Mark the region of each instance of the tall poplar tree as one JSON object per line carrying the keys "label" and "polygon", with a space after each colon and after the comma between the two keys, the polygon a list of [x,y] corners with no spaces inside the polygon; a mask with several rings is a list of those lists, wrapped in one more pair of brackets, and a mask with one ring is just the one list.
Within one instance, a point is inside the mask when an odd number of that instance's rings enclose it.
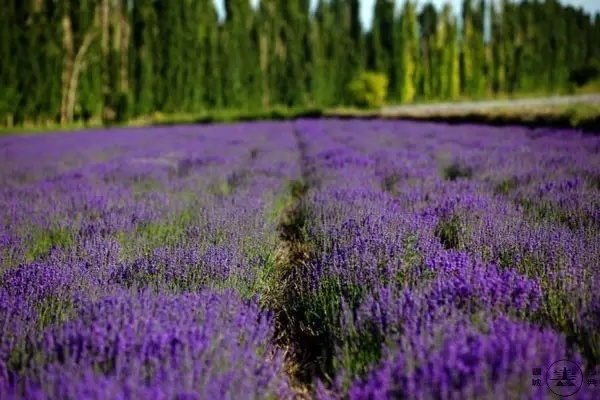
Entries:
{"label": "tall poplar tree", "polygon": [[439,96],[438,85],[435,79],[435,74],[434,70],[440,68],[435,43],[437,27],[437,12],[432,3],[426,3],[418,17],[420,30],[420,44],[421,54],[420,58],[421,70],[420,81],[418,85],[418,92],[422,98],[434,98]]}
{"label": "tall poplar tree", "polygon": [[536,65],[539,61],[535,59],[535,47],[534,34],[535,30],[534,17],[534,9],[529,0],[524,0],[518,7],[519,9],[517,21],[517,29],[515,59],[515,63],[514,67],[516,71],[517,90],[521,91],[530,92],[536,89]]}
{"label": "tall poplar tree", "polygon": [[474,71],[473,80],[473,94],[477,97],[485,97],[487,84],[486,79],[488,71],[488,62],[489,58],[486,45],[484,40],[486,11],[486,0],[479,0],[473,14],[473,24],[474,32],[471,43],[473,50],[473,67]]}
{"label": "tall poplar tree", "polygon": [[224,20],[220,21],[213,0],[21,0],[5,0],[0,15],[0,125],[28,122],[89,120],[124,121],[129,115],[129,103],[136,114],[199,112],[224,108],[245,109],[309,105],[328,107],[349,103],[348,83],[365,69],[376,70],[388,76],[392,101],[408,102],[439,98],[480,97],[496,93],[555,92],[569,90],[593,77],[594,67],[600,68],[600,15],[592,15],[579,8],[563,5],[557,0],[532,0],[514,1],[463,0],[462,9],[453,11],[448,4],[439,12],[430,3],[419,9],[413,0],[402,3],[389,0],[376,0],[372,28],[365,32],[360,24],[360,0],[319,0],[315,14],[309,12],[309,0],[261,0],[256,11],[249,0],[226,0]]}
{"label": "tall poplar tree", "polygon": [[506,84],[506,55],[504,49],[507,38],[505,29],[502,22],[502,13],[492,1],[491,8],[491,36],[490,43],[492,56],[489,77],[492,83],[492,88],[495,93],[505,93],[507,89]]}
{"label": "tall poplar tree", "polygon": [[416,94],[416,87],[419,77],[418,63],[420,55],[418,45],[418,28],[416,10],[416,5],[410,0],[406,0],[403,6],[401,15],[396,25],[397,32],[397,42],[400,46],[396,53],[397,57],[395,63],[398,78],[395,83],[396,90],[396,94],[401,102],[408,103],[414,101]]}
{"label": "tall poplar tree", "polygon": [[462,12],[462,34],[460,38],[461,48],[461,80],[462,84],[461,91],[471,95],[474,93],[474,60],[473,52],[474,50],[471,46],[474,33],[473,22],[473,13],[471,0],[463,0],[461,12]]}
{"label": "tall poplar tree", "polygon": [[369,56],[368,61],[369,69],[389,75],[392,75],[391,60],[394,44],[394,17],[395,9],[394,2],[387,0],[376,0],[375,2],[371,33],[369,39]]}
{"label": "tall poplar tree", "polygon": [[131,60],[132,66],[132,77],[133,95],[136,106],[134,111],[138,114],[146,115],[155,110],[157,105],[156,94],[156,89],[159,77],[158,72],[159,65],[158,61],[159,57],[159,36],[157,16],[153,4],[154,0],[136,0],[135,6],[132,13],[132,46],[134,50],[134,56]]}
{"label": "tall poplar tree", "polygon": [[330,3],[323,0],[319,0],[315,16],[316,20],[315,27],[316,28],[312,36],[315,58],[315,74],[317,75],[313,80],[313,91],[316,102],[319,106],[332,106],[336,104],[336,80],[334,79],[338,66],[334,64],[335,60],[334,52],[336,44],[333,33],[335,29],[335,17]]}
{"label": "tall poplar tree", "polygon": [[446,99],[457,99],[460,93],[460,72],[458,36],[458,29],[456,20],[451,5],[447,3],[443,8],[438,23],[437,48],[440,54],[439,65],[437,69],[440,97]]}
{"label": "tall poplar tree", "polygon": [[270,107],[279,104],[282,98],[281,81],[285,75],[285,47],[281,35],[283,21],[279,17],[278,0],[262,0],[259,4],[259,19],[260,29],[258,46],[261,83],[262,103],[262,107]]}
{"label": "tall poplar tree", "polygon": [[252,39],[251,33],[255,22],[255,16],[250,4],[249,0],[225,0],[226,18],[222,38],[224,47],[223,58],[223,77],[226,81],[224,87],[226,104],[232,108],[245,108],[250,105],[255,97],[256,85],[259,79],[258,56],[256,44]]}
{"label": "tall poplar tree", "polygon": [[2,12],[0,14],[0,60],[0,87],[4,88],[0,92],[0,122],[7,125],[12,125],[14,122],[14,116],[18,109],[21,96],[18,87],[18,82],[20,78],[18,68],[18,58],[22,55],[13,51],[19,41],[20,29],[20,25],[16,23],[16,6],[14,1],[8,1],[3,6]]}
{"label": "tall poplar tree", "polygon": [[184,79],[185,77],[185,54],[187,50],[184,45],[185,41],[185,34],[183,27],[187,12],[181,1],[160,1],[156,3],[160,40],[160,62],[159,71],[161,79],[157,83],[157,94],[158,105],[162,111],[169,112],[179,112],[182,99],[183,87],[186,83]]}
{"label": "tall poplar tree", "polygon": [[302,105],[306,104],[306,79],[305,75],[306,71],[305,65],[307,60],[305,52],[304,45],[308,38],[309,20],[308,22],[309,4],[306,0],[283,0],[278,5],[279,17],[286,23],[281,26],[280,36],[281,46],[283,46],[283,76],[281,80],[280,91],[280,99],[281,103],[287,106]]}
{"label": "tall poplar tree", "polygon": [[334,80],[334,98],[336,103],[341,104],[347,103],[349,99],[347,88],[352,79],[360,72],[361,64],[356,53],[360,51],[360,42],[357,36],[358,25],[357,16],[357,2],[342,0],[331,0],[331,11],[333,15],[333,28],[330,33],[334,46],[332,46],[332,62],[335,67],[335,71],[332,75]]}

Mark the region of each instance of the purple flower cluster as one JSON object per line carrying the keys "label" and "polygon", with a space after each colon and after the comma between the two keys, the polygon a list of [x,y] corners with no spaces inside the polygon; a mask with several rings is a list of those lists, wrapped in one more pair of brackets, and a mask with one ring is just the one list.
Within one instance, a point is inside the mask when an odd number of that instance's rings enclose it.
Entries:
{"label": "purple flower cluster", "polygon": [[[282,122],[108,130],[0,138],[0,399],[120,399],[293,398],[299,382],[288,374],[295,368],[315,371],[308,389],[315,398],[381,399],[396,398],[443,399],[549,398],[553,383],[543,376],[541,386],[532,385],[532,369],[547,370],[556,360],[569,359],[586,371],[600,363],[600,164],[600,139],[576,132],[390,121],[301,120]],[[291,236],[302,243],[286,243],[280,222],[295,211],[300,234]],[[302,268],[292,282],[279,282],[276,268]],[[584,383],[574,398],[598,398],[600,389]],[[306,251],[307,260],[285,260],[293,253],[286,248]]]}
{"label": "purple flower cluster", "polygon": [[286,396],[289,392],[287,379],[281,370],[283,361],[282,356],[271,343],[272,333],[271,322],[267,315],[261,312],[256,302],[243,301],[233,292],[215,293],[205,292],[175,296],[171,295],[144,293],[134,294],[123,291],[93,303],[82,304],[77,311],[77,318],[48,330],[32,343],[29,350],[35,353],[39,364],[24,378],[16,378],[13,387],[24,386],[23,398],[123,398],[148,395],[152,398],[238,398],[261,398],[265,396]]}
{"label": "purple flower cluster", "polygon": [[[591,224],[568,224],[559,214],[592,215],[600,198],[598,188],[581,180],[599,176],[589,166],[597,156],[598,138],[583,137],[574,132],[557,132],[538,138],[528,136],[525,128],[503,129],[474,126],[450,127],[434,124],[386,122],[335,121],[302,125],[310,162],[321,185],[310,193],[312,208],[311,238],[316,247],[311,291],[316,298],[310,314],[320,313],[336,338],[331,388],[354,398],[500,398],[538,395],[531,391],[530,372],[533,366],[547,368],[554,360],[571,357],[583,366],[578,350],[586,354],[590,363],[600,362],[597,319],[598,299],[590,294],[598,291],[597,262],[599,255],[600,231]],[[548,214],[527,210],[519,191],[559,177],[562,196],[553,195]],[[318,306],[337,296],[343,299],[338,308]],[[566,336],[575,340],[575,354],[567,346]],[[526,197],[534,204],[542,204],[540,195]],[[323,397],[331,396],[324,385],[319,392]],[[376,371],[367,376],[365,364]],[[460,335],[473,338],[462,344]],[[470,356],[473,363],[461,368]],[[544,167],[552,165],[552,174]]]}
{"label": "purple flower cluster", "polygon": [[[435,341],[431,338],[399,342],[399,350],[391,351],[378,367],[369,373],[364,380],[355,381],[348,391],[348,398],[355,400],[364,399],[415,398],[424,399],[477,398],[527,398],[544,399],[552,395],[547,386],[531,386],[532,371],[541,366],[549,367],[554,361],[557,354],[566,354],[565,340],[551,330],[541,330],[527,324],[519,323],[500,317],[477,329],[470,322],[459,321],[454,324],[446,323],[443,328],[435,331]],[[577,398],[595,398],[593,389],[585,388],[578,392]],[[330,395],[324,390],[319,397],[328,399]],[[582,360],[576,357],[572,360],[581,364]]]}
{"label": "purple flower cluster", "polygon": [[284,131],[279,123],[240,127],[235,126],[135,129],[0,138],[3,153],[0,183],[0,398],[32,399],[129,398],[185,399],[224,398],[290,398],[291,390],[282,352],[274,346],[273,320],[257,301],[278,240],[277,219],[270,217],[285,193],[287,182],[299,176],[298,152],[290,123]]}

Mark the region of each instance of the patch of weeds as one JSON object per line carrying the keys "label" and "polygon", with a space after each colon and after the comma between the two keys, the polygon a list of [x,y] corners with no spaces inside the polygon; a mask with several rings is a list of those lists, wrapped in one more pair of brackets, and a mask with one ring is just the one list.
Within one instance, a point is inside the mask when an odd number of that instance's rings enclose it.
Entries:
{"label": "patch of weeds", "polygon": [[[579,318],[582,313],[580,303],[575,293],[575,299],[565,291],[560,281],[551,281],[547,274],[542,260],[537,260],[534,256],[526,255],[514,264],[514,268],[521,273],[526,275],[530,278],[539,278],[542,288],[542,296],[539,308],[532,313],[523,317],[532,322],[544,326],[550,327],[554,330],[565,335],[570,346],[577,347],[580,352],[591,365],[597,365],[600,361],[600,333],[596,330],[599,320],[586,324],[585,317]],[[509,259],[514,252],[507,252],[505,258]],[[589,312],[591,318],[600,318],[600,314],[596,316]]]}
{"label": "patch of weeds", "polygon": [[497,184],[494,188],[494,193],[498,195],[507,195],[518,187],[519,182],[518,181],[515,177],[511,177],[503,180]]}
{"label": "patch of weeds", "polygon": [[590,173],[587,180],[590,187],[596,190],[600,191],[600,175],[596,174],[597,175],[591,175]]}
{"label": "patch of weeds", "polygon": [[539,278],[545,276],[546,272],[543,261],[537,259],[535,255],[526,252],[522,249],[517,250],[513,249],[508,249],[501,252],[495,261],[500,269],[515,269],[515,270],[531,279]]}
{"label": "patch of weeds", "polygon": [[75,306],[72,300],[58,297],[59,296],[50,296],[43,301],[33,305],[35,319],[33,329],[29,334],[17,336],[11,336],[12,342],[12,347],[8,353],[3,354],[4,358],[2,359],[6,364],[8,375],[8,381],[12,384],[19,384],[19,379],[27,374],[33,368],[43,367],[47,361],[48,356],[38,344],[38,340],[43,337],[43,332],[47,327],[60,324],[66,321],[75,314]]}
{"label": "patch of weeds", "polygon": [[272,279],[275,273],[276,267],[277,269],[276,257],[273,251],[265,250],[266,251],[261,251],[256,254],[248,253],[249,265],[257,270],[257,274],[251,288],[240,291],[243,297],[251,297],[258,293],[260,299],[264,301],[265,298],[269,293],[273,284]]}
{"label": "patch of weeds", "polygon": [[307,206],[295,204],[286,211],[288,215],[279,225],[280,236],[284,241],[296,243],[302,243],[306,242],[308,236],[306,222],[311,213]]}
{"label": "patch of weeds", "polygon": [[523,207],[524,212],[533,218],[542,221],[546,221],[562,225],[572,230],[578,230],[584,227],[593,227],[598,224],[593,216],[589,215],[584,215],[580,212],[572,212],[550,202],[545,200],[535,201],[525,198],[521,198],[516,202]]}
{"label": "patch of weeds", "polygon": [[147,177],[143,177],[136,179],[131,183],[129,185],[136,199],[137,199],[149,192],[156,191],[162,188],[160,184],[156,179],[148,176]]}
{"label": "patch of weeds", "polygon": [[204,158],[186,158],[178,161],[176,167],[170,171],[170,177],[184,178],[189,176],[197,169],[210,164],[214,161],[213,160]]}
{"label": "patch of weeds", "polygon": [[537,219],[542,220],[555,221],[555,215],[552,205],[545,201],[540,201],[538,202],[527,199],[521,199],[519,203],[523,206],[525,211],[533,217]]}
{"label": "patch of weeds", "polygon": [[213,236],[211,237],[212,241],[208,242],[212,245],[217,246],[224,245],[222,244],[228,243],[230,234],[227,230],[221,229],[219,229],[215,231],[217,232],[213,232]]}
{"label": "patch of weeds", "polygon": [[472,168],[461,164],[457,162],[452,162],[451,164],[442,168],[441,175],[445,180],[454,181],[460,178],[465,178],[467,179],[473,177],[473,172]]}
{"label": "patch of weeds", "polygon": [[176,176],[178,178],[184,178],[188,176],[192,171],[196,164],[194,160],[187,158],[189,159],[180,160],[177,164],[176,168],[171,173],[172,176]]}
{"label": "patch of weeds", "polygon": [[31,172],[24,172],[20,171],[18,172],[14,172],[11,176],[12,179],[16,182],[22,184],[34,183],[40,178]]}
{"label": "patch of weeds", "polygon": [[[263,215],[267,221],[277,223],[280,229],[282,225],[290,223],[283,220],[290,217],[294,206],[294,202],[304,196],[308,189],[308,185],[302,180],[293,180],[286,183],[286,189],[281,193],[275,196],[266,206]],[[303,217],[307,217],[305,214]]]}
{"label": "patch of weeds", "polygon": [[242,170],[240,171],[235,171],[229,174],[226,181],[228,186],[233,190],[234,190],[242,185],[243,185],[250,175],[248,171]]}
{"label": "patch of weeds", "polygon": [[227,279],[222,282],[221,288],[232,288],[244,298],[250,299],[258,295],[259,300],[265,308],[268,306],[265,300],[272,289],[275,272],[277,265],[276,246],[275,239],[272,243],[268,240],[258,242],[250,240],[242,243],[240,248],[243,255],[243,263],[251,273],[245,273],[239,274],[235,273],[228,275]]}
{"label": "patch of weeds", "polygon": [[292,198],[297,199],[301,198],[303,196],[308,192],[309,186],[307,182],[302,179],[298,180],[293,180],[289,182],[288,183],[288,191]]}
{"label": "patch of weeds", "polygon": [[454,215],[448,219],[441,219],[436,226],[434,233],[436,237],[438,237],[441,243],[445,249],[460,249],[463,245],[462,237],[463,233],[463,226],[458,216]]}
{"label": "patch of weeds", "polygon": [[499,256],[497,262],[499,269],[502,270],[508,269],[516,267],[517,264],[516,259],[516,255],[514,251],[503,251]]}
{"label": "patch of weeds", "polygon": [[75,307],[73,302],[67,299],[62,299],[55,296],[51,296],[45,299],[42,304],[37,305],[37,329],[40,331],[49,326],[62,323],[68,320],[72,316],[74,315]]}
{"label": "patch of weeds", "polygon": [[122,253],[126,258],[138,254],[148,254],[153,249],[159,247],[168,247],[178,245],[185,241],[188,234],[188,227],[193,224],[195,219],[195,214],[190,207],[182,212],[169,218],[169,222],[159,221],[153,221],[140,224],[131,232],[120,233],[116,238],[122,247]]}
{"label": "patch of weeds", "polygon": [[217,197],[225,197],[229,196],[232,192],[232,189],[225,180],[214,184],[209,187],[208,192]]}
{"label": "patch of weeds", "polygon": [[75,238],[73,233],[68,228],[61,227],[47,229],[43,228],[34,228],[32,231],[31,245],[27,249],[25,256],[26,262],[30,263],[34,261],[48,256],[53,249],[58,248],[65,250],[69,248],[75,244]]}
{"label": "patch of weeds", "polygon": [[[177,294],[189,292],[196,292],[200,290],[210,283],[200,267],[188,268],[183,272],[169,279],[165,284],[168,291]],[[155,285],[157,285],[161,282],[157,279]]]}
{"label": "patch of weeds", "polygon": [[[42,350],[36,342],[40,337],[37,333],[29,336],[16,339],[12,348],[6,360],[6,365],[9,372],[9,380],[23,376],[33,368],[43,366],[48,360],[48,355],[44,354]],[[35,305],[37,317],[35,324],[35,332],[43,332],[45,328],[65,322],[75,314],[75,304],[70,300],[54,296],[50,296],[41,303]],[[64,353],[62,361],[64,363]]]}
{"label": "patch of weeds", "polygon": [[13,241],[11,240],[9,245],[0,248],[0,275],[6,270],[18,265],[19,264],[19,260],[23,260],[24,249],[20,246],[18,241]]}
{"label": "patch of weeds", "polygon": [[[311,211],[307,203],[303,198],[308,190],[308,185],[302,180],[293,180],[288,183],[287,188],[287,195],[283,197],[286,200],[281,200],[285,207],[282,211],[279,217],[278,229],[280,240],[287,244],[289,249],[295,248],[308,241],[307,229],[307,225],[311,215]],[[293,263],[297,260],[289,260]],[[288,253],[292,256],[293,252]]]}
{"label": "patch of weeds", "polygon": [[110,282],[119,284],[126,288],[130,289],[134,288],[138,289],[145,288],[149,286],[154,286],[156,289],[161,281],[160,266],[149,263],[143,258],[139,258],[130,263],[123,262],[112,274]]}
{"label": "patch of weeds", "polygon": [[[42,347],[44,343],[43,335],[32,335],[16,343],[11,350],[6,363],[10,384],[15,385],[22,390],[24,389],[22,378],[32,371],[42,371],[47,365],[54,364],[63,364],[76,365],[82,362],[83,353],[89,353],[90,359],[94,360],[90,366],[99,374],[109,374],[113,372],[116,365],[116,353],[112,352],[104,352],[105,349],[97,349],[84,341],[78,340],[65,343],[54,343],[50,348]],[[109,344],[108,349],[115,344]]]}
{"label": "patch of weeds", "polygon": [[418,237],[413,233],[407,233],[402,240],[402,244],[404,252],[402,258],[402,264],[396,273],[396,281],[400,287],[412,287],[426,280],[434,279],[435,275],[434,271],[424,267],[424,258],[422,253],[418,247]]}
{"label": "patch of weeds", "polygon": [[287,190],[284,194],[280,194],[275,196],[271,199],[267,203],[263,211],[263,217],[267,222],[276,224],[278,223],[286,208],[290,206],[292,199]]}
{"label": "patch of weeds", "polygon": [[541,305],[539,309],[532,317],[533,320],[539,323],[547,325],[550,324],[554,329],[567,334],[572,334],[570,327],[570,320],[576,311],[566,293],[561,290],[558,290],[546,282],[542,284],[545,288]]}
{"label": "patch of weeds", "polygon": [[37,349],[36,349],[31,338],[26,338],[18,341],[14,344],[6,360],[6,366],[8,370],[9,379],[8,380],[10,384],[19,384],[21,383],[19,378],[25,375],[32,367],[43,365],[45,356]]}
{"label": "patch of weeds", "polygon": [[199,200],[200,200],[199,194],[192,190],[186,189],[177,192],[172,195],[176,198],[174,199],[179,199],[182,203],[186,205],[186,210],[201,209],[202,205]]}
{"label": "patch of weeds", "polygon": [[588,361],[591,366],[597,366],[600,362],[600,332],[597,328],[600,323],[600,310],[596,308],[582,317],[582,321],[578,323],[573,323],[574,336],[577,344],[581,352]]}
{"label": "patch of weeds", "polygon": [[385,176],[382,182],[382,188],[383,190],[392,194],[397,194],[398,190],[397,189],[397,185],[400,181],[401,179],[400,175],[393,173]]}
{"label": "patch of weeds", "polygon": [[468,317],[471,322],[481,333],[486,334],[490,334],[489,318],[490,316],[487,310],[483,311],[484,310],[479,310],[469,314],[468,313]]}
{"label": "patch of weeds", "polygon": [[[340,324],[343,314],[342,302],[347,303],[351,313],[358,307],[362,292],[360,285],[339,281],[336,277],[321,279],[315,292],[308,289],[299,290],[294,293],[288,293],[288,297],[284,299],[283,308],[286,324],[286,329],[285,333],[295,351],[294,361],[300,368],[294,376],[302,382],[309,383],[316,377],[323,379],[334,374],[336,366],[336,348],[345,346],[343,339],[346,334],[346,327]],[[370,359],[369,353],[373,349],[356,347],[356,342],[348,343],[349,359],[345,360],[344,364],[358,364],[360,359]],[[363,340],[362,333],[358,333],[353,339]],[[302,278],[298,277],[298,282],[302,282]]]}
{"label": "patch of weeds", "polygon": [[246,171],[240,171],[238,172],[234,171],[228,175],[225,181],[221,181],[214,184],[209,188],[209,192],[215,196],[220,197],[226,197],[231,195],[236,189],[244,184],[249,177],[249,173]]}
{"label": "patch of weeds", "polygon": [[577,321],[580,311],[569,296],[563,291],[555,287],[551,289],[548,284],[544,284],[545,288],[541,306],[530,318],[533,322],[544,326],[548,326],[566,336],[568,344],[573,347],[577,347],[579,351],[591,365],[597,365],[600,360],[600,335],[595,328],[591,329],[585,327]]}
{"label": "patch of weeds", "polygon": [[347,326],[340,327],[345,331],[344,337],[337,347],[337,355],[334,360],[332,368],[333,372],[341,370],[351,377],[364,377],[376,363],[380,361],[382,354],[382,346],[386,339],[380,329],[374,321],[366,321],[362,323],[362,329],[357,329],[353,321],[348,321]]}

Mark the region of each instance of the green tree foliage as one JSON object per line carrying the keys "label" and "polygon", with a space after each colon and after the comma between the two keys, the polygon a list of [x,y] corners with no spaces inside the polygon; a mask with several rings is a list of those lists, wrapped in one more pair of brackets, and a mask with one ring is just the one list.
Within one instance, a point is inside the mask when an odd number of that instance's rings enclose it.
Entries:
{"label": "green tree foliage", "polygon": [[417,84],[419,80],[419,72],[424,68],[419,68],[420,55],[419,50],[418,28],[416,10],[416,4],[409,0],[404,3],[398,25],[399,33],[397,36],[399,47],[397,52],[399,56],[396,63],[397,76],[396,85],[396,93],[401,101],[409,103],[412,102],[417,94]]}
{"label": "green tree foliage", "polygon": [[286,47],[282,52],[282,75],[278,80],[280,92],[279,103],[288,106],[305,105],[307,89],[306,82],[306,70],[305,66],[308,62],[305,46],[308,37],[309,19],[309,2],[305,0],[281,0],[278,5],[278,11],[280,14],[280,20],[287,22],[281,26],[279,39],[280,39],[279,45]]}
{"label": "green tree foliage", "polygon": [[361,74],[366,70],[383,74],[389,82],[389,98],[396,103],[513,93],[564,92],[595,83],[600,66],[600,17],[554,0],[528,0],[518,1],[464,0],[460,10],[407,0],[375,0],[372,28],[366,31],[360,21],[360,0],[319,0],[311,13],[309,0],[261,0],[255,8],[250,0],[222,0],[226,14],[219,17],[213,0],[4,0],[0,20],[0,126],[31,122],[91,120],[111,123],[156,113],[200,113],[217,109],[256,110],[284,105],[325,107],[354,104],[371,106],[382,101],[366,99],[375,75]]}
{"label": "green tree foliage", "polygon": [[245,108],[252,104],[259,82],[258,51],[258,44],[252,34],[256,21],[255,15],[248,0],[225,0],[225,7],[226,17],[223,27],[221,38],[223,42],[222,64],[223,70],[222,78],[224,82],[222,89],[226,106],[240,109]]}
{"label": "green tree foliage", "polygon": [[418,90],[422,97],[427,98],[439,97],[439,85],[435,77],[434,69],[436,69],[440,62],[435,44],[435,40],[437,32],[437,20],[438,16],[435,7],[430,3],[426,3],[418,17],[419,26],[421,30],[420,41],[421,57],[420,57],[422,73],[420,77],[420,81],[418,85]]}
{"label": "green tree foliage", "polygon": [[132,75],[138,78],[134,80],[132,90],[136,105],[134,110],[138,114],[148,114],[155,110],[156,99],[155,98],[155,87],[158,74],[157,70],[158,66],[156,58],[158,42],[157,16],[153,4],[153,0],[137,0],[136,5],[133,9],[132,16],[133,33],[131,46],[134,49],[131,64]]}
{"label": "green tree foliage", "polygon": [[[343,65],[344,69],[337,68],[334,73],[335,99],[342,104],[350,101],[349,94],[345,89],[349,81],[353,79],[356,75],[363,67],[361,48],[361,39],[362,33],[359,20],[359,2],[356,0],[332,0],[331,4],[334,17],[334,24],[335,28],[333,35],[336,45],[334,48],[334,65]],[[356,51],[348,51],[344,49],[356,49]]]}
{"label": "green tree foliage", "polygon": [[475,41],[474,39],[475,35],[473,10],[473,6],[471,0],[463,0],[462,11],[462,29],[461,52],[461,70],[462,74],[461,78],[462,86],[462,90],[470,96],[476,95],[476,86],[477,74],[475,62],[476,54],[476,48],[473,46]]}
{"label": "green tree foliage", "polygon": [[335,22],[335,18],[330,2],[319,1],[316,10],[311,43],[314,56],[314,76],[312,82],[311,90],[314,95],[314,103],[324,106],[334,106],[338,101],[335,97],[337,91],[336,86],[335,75],[340,66],[334,64],[336,52],[338,51],[333,33],[336,29]]}
{"label": "green tree foliage", "polygon": [[438,77],[439,98],[453,100],[459,97],[460,91],[460,75],[458,29],[456,20],[452,13],[452,7],[447,3],[443,8],[438,24],[438,28],[436,32],[436,46],[439,56],[439,66],[434,69]]}
{"label": "green tree foliage", "polygon": [[375,0],[374,14],[371,33],[369,40],[369,61],[368,66],[372,70],[387,74],[391,74],[391,62],[390,57],[392,56],[394,48],[394,37],[393,33],[394,27],[394,2],[387,0]]}

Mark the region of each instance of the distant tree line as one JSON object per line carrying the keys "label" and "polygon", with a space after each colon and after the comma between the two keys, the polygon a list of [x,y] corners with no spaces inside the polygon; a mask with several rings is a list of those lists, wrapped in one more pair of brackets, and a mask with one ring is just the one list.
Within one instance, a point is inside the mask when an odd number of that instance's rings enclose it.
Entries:
{"label": "distant tree line", "polygon": [[0,123],[40,122],[54,120],[66,123],[78,119],[102,118],[107,121],[154,113],[192,113],[222,108],[250,110],[278,105],[327,107],[351,102],[348,83],[363,70],[382,72],[389,78],[389,101],[400,102],[435,99],[480,98],[499,93],[554,92],[564,90],[595,73],[600,57],[600,16],[551,0],[514,3],[465,0],[459,13],[447,5],[439,11],[430,3],[419,9],[414,1],[376,0],[372,29],[365,33],[359,19],[359,0],[321,0],[313,13],[307,0],[262,0],[255,10],[248,0],[225,0],[226,19],[220,21],[212,0],[2,0],[0,19]]}

